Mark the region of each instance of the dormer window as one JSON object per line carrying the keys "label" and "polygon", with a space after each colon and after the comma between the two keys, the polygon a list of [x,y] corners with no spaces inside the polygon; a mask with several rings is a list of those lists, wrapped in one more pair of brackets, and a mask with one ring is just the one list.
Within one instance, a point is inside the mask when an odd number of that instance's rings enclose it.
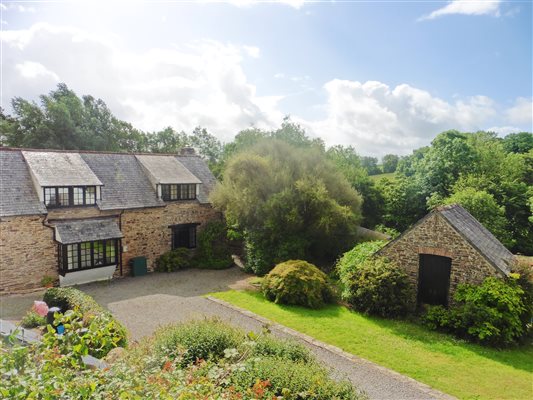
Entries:
{"label": "dormer window", "polygon": [[190,200],[196,200],[196,184],[162,184],[161,187],[162,199],[165,201]]}
{"label": "dormer window", "polygon": [[96,186],[75,186],[71,187],[44,187],[44,202],[47,208],[76,206],[95,205],[96,203]]}

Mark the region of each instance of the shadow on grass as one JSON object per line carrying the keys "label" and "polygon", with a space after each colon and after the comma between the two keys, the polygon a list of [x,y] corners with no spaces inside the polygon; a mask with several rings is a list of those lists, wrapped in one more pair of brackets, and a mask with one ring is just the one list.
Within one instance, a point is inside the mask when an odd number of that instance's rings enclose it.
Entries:
{"label": "shadow on grass", "polygon": [[[467,342],[451,335],[430,330],[419,323],[407,320],[382,318],[364,315],[350,309],[348,315],[364,319],[373,325],[411,342],[417,342],[430,351],[446,354],[460,356],[460,353],[473,353],[484,358],[528,372],[533,372],[533,346],[530,342],[526,345],[503,349],[498,349]],[[330,305],[317,310],[308,309],[300,306],[277,305],[267,300],[259,292],[244,291],[247,295],[252,296],[258,302],[266,305],[275,306],[294,317],[311,320],[319,320],[323,318],[334,318],[339,316],[346,308],[340,305]]]}

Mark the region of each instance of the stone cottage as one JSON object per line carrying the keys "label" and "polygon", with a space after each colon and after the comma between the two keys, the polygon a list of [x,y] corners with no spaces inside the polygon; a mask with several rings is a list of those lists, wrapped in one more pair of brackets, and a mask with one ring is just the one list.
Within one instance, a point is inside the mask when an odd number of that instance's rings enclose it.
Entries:
{"label": "stone cottage", "polygon": [[396,239],[389,243],[377,253],[390,259],[406,271],[417,291],[418,303],[448,305],[459,283],[479,284],[488,276],[506,277],[509,273],[514,257],[485,227],[460,205],[455,204],[437,208],[427,215]]}
{"label": "stone cottage", "polygon": [[220,219],[221,215],[211,207],[208,197],[216,182],[204,161],[188,147],[178,155],[160,154],[135,154],[0,148],[0,292],[10,292],[39,287],[44,277],[57,278],[62,286],[126,275],[130,272],[130,260],[135,257],[146,257],[149,271],[153,269],[155,258],[175,247],[195,248],[196,244],[196,233],[207,221]]}

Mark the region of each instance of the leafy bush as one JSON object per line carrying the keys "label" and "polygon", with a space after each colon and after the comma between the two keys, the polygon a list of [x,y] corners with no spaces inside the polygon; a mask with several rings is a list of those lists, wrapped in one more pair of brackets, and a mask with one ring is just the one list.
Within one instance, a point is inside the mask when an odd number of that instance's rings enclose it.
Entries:
{"label": "leafy bush", "polygon": [[52,326],[48,325],[47,330],[42,339],[42,346],[47,349],[51,349],[58,350],[60,354],[67,356],[65,362],[72,364],[75,362],[81,362],[81,357],[85,355],[91,355],[97,358],[103,358],[113,348],[126,346],[126,331],[110,314],[106,313],[83,315],[77,307],[73,310],[69,310],[64,313],[55,313],[54,325],[62,324],[65,329],[64,333],[61,335],[56,334],[55,330]]}
{"label": "leafy bush", "polygon": [[50,288],[44,293],[43,300],[50,307],[59,307],[63,313],[64,312],[78,307],[80,312],[85,315],[85,314],[90,313],[95,314],[107,312],[90,296],[79,290],[74,288],[69,287],[67,288]]}
{"label": "leafy bush", "polygon": [[21,321],[21,326],[29,329],[41,326],[46,325],[46,317],[44,317],[38,314],[34,311],[33,310],[29,310],[26,315],[25,315]]}
{"label": "leafy bush", "polygon": [[[0,398],[43,398],[108,399],[112,398],[135,399],[153,398],[170,399],[224,398],[230,400],[272,399],[274,395],[282,395],[284,399],[353,399],[357,397],[354,389],[345,381],[339,383],[332,380],[325,369],[319,367],[311,356],[307,359],[282,351],[277,353],[286,354],[287,358],[264,356],[255,351],[262,345],[270,351],[286,347],[289,352],[289,341],[278,346],[274,338],[252,334],[245,335],[243,331],[231,328],[217,321],[194,322],[160,329],[153,338],[147,338],[125,350],[125,354],[104,370],[84,369],[78,358],[87,351],[87,343],[75,336],[95,335],[97,331],[87,332],[80,328],[80,315],[74,311],[59,317],[73,326],[64,337],[65,342],[61,343],[55,334],[47,334],[43,344],[23,347],[0,348]],[[187,341],[193,339],[193,331],[198,332],[198,325],[204,331],[216,336],[217,330],[230,331],[230,335],[236,338],[225,343],[231,347],[221,352],[217,349],[219,357],[188,364],[183,364],[180,356],[175,358],[164,348],[176,342],[170,339],[182,330],[189,332]],[[180,343],[181,352],[190,350]],[[167,338],[165,346],[161,347],[163,337]]]}
{"label": "leafy bush", "polygon": [[286,360],[305,362],[311,362],[313,359],[307,347],[293,340],[274,338],[271,336],[267,335],[265,336],[260,336],[256,339],[255,339],[251,354],[253,356],[268,356],[280,358]]}
{"label": "leafy bush", "polygon": [[492,277],[488,277],[479,285],[462,284],[458,286],[454,296],[455,303],[448,311],[443,307],[431,307],[422,319],[430,328],[444,330],[479,343],[496,346],[503,346],[517,343],[527,335],[530,321],[527,317],[531,315],[531,306],[524,303],[526,297],[524,291],[513,277],[506,281]]}
{"label": "leafy bush", "polygon": [[290,260],[277,265],[270,273],[268,273],[264,278],[262,282],[262,291],[267,299],[276,303],[287,304],[300,305],[311,308],[318,308],[333,300],[333,292],[327,280],[327,276],[315,266],[303,260]]}
{"label": "leafy bush", "polygon": [[355,271],[359,265],[383,247],[386,243],[386,241],[377,240],[375,241],[369,241],[358,244],[352,249],[344,254],[338,261],[335,268],[335,273],[338,275],[345,293],[344,295],[350,295],[346,291],[347,286],[350,282],[351,276]]}
{"label": "leafy bush", "polygon": [[415,303],[415,296],[414,291],[406,273],[391,262],[382,257],[368,258],[357,266],[354,270],[344,274],[342,277],[344,288],[342,296],[353,308],[364,313],[387,317],[394,317],[403,316],[414,309]]}
{"label": "leafy bush", "polygon": [[219,221],[213,221],[215,222],[210,222],[199,232],[197,237],[198,245],[193,261],[194,267],[209,269],[223,269],[231,267],[233,263],[227,237],[227,230],[225,224]]}
{"label": "leafy bush", "polygon": [[171,359],[181,357],[181,364],[184,366],[195,362],[200,359],[206,360],[217,359],[223,357],[225,349],[236,348],[243,339],[242,333],[235,329],[217,320],[206,320],[202,321],[195,321],[185,324],[170,326],[159,331],[155,338],[154,349],[157,354],[164,354]]}
{"label": "leafy bush", "polygon": [[156,259],[155,264],[155,270],[159,272],[173,272],[182,269],[187,268],[191,266],[191,253],[189,249],[185,248],[178,248],[163,254]]}
{"label": "leafy bush", "polygon": [[[127,343],[127,332],[123,325],[112,316],[110,312],[101,307],[92,297],[77,289],[73,288],[50,288],[44,294],[43,299],[49,307],[60,307],[61,313],[56,314],[63,318],[76,321],[77,316],[81,316],[83,328],[79,329],[100,330],[101,334],[109,336],[109,340],[121,347],[125,347]],[[108,340],[102,337],[99,341],[89,353],[90,355],[107,353],[111,348],[102,344]],[[73,328],[65,324],[65,329],[71,329]],[[66,314],[69,310],[74,311],[73,313]]]}
{"label": "leafy bush", "polygon": [[237,392],[253,394],[252,398],[275,398],[280,395],[284,399],[315,399],[319,400],[338,399],[357,399],[358,395],[348,382],[336,382],[329,378],[326,370],[315,363],[309,363],[281,360],[275,357],[251,358],[245,363],[243,368],[236,369],[229,378],[231,385],[235,387]]}

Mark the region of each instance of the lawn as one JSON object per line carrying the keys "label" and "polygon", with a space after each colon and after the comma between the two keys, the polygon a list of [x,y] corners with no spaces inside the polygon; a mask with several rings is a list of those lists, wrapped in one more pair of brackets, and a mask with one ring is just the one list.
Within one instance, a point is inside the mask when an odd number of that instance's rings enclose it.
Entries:
{"label": "lawn", "polygon": [[228,291],[213,294],[213,296],[231,303],[340,348],[351,353],[404,374],[444,392],[464,399],[526,399],[533,398],[532,374],[533,370],[533,346],[500,351],[457,340],[450,336],[430,331],[414,323],[369,317],[353,312],[342,306],[332,305],[320,310],[313,310],[292,306],[280,306],[265,300],[260,293],[247,291]]}

